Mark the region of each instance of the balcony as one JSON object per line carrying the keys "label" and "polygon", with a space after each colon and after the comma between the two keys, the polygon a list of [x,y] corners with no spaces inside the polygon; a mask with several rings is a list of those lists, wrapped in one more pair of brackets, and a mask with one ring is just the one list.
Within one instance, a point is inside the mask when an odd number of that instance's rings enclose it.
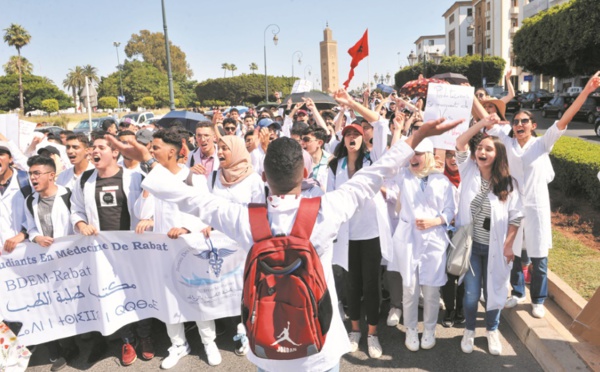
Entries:
{"label": "balcony", "polygon": [[485,17],[488,18],[490,18],[490,11],[486,11],[485,13]]}
{"label": "balcony", "polygon": [[514,36],[519,29],[519,27],[517,26],[513,26],[510,28],[510,32],[511,36]]}
{"label": "balcony", "polygon": [[490,30],[486,30],[485,32],[485,36],[488,37],[490,37],[491,33],[491,31]]}
{"label": "balcony", "polygon": [[511,7],[510,11],[510,15],[514,17],[514,16],[518,16],[519,12],[519,7]]}

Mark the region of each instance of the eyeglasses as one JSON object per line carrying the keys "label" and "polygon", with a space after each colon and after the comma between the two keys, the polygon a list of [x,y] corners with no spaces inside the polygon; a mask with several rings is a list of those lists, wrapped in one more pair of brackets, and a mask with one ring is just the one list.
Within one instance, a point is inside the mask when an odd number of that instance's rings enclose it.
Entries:
{"label": "eyeglasses", "polygon": [[224,130],[227,132],[233,132],[237,129],[234,127],[224,127]]}
{"label": "eyeglasses", "polygon": [[485,96],[485,94],[483,93],[477,93],[476,96],[478,98],[484,98]]}
{"label": "eyeglasses", "polygon": [[312,141],[313,141],[313,139],[307,136],[302,138],[302,142],[309,143]]}
{"label": "eyeglasses", "polygon": [[517,126],[521,124],[524,125],[526,125],[530,123],[530,119],[529,118],[525,118],[523,119],[513,119],[512,124],[513,126]]}
{"label": "eyeglasses", "polygon": [[41,177],[39,176],[46,174],[51,173],[53,172],[42,172],[36,171],[34,172],[28,172],[29,177],[32,178],[36,178]]}
{"label": "eyeglasses", "polygon": [[412,129],[414,131],[419,130],[420,126],[413,126]]}

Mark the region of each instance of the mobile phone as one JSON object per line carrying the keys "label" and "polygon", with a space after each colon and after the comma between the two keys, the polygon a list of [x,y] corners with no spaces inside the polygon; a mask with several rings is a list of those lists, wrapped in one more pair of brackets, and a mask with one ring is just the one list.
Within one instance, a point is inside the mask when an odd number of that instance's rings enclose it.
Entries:
{"label": "mobile phone", "polygon": [[482,226],[485,230],[490,231],[491,223],[490,217],[486,217],[483,222],[483,224]]}

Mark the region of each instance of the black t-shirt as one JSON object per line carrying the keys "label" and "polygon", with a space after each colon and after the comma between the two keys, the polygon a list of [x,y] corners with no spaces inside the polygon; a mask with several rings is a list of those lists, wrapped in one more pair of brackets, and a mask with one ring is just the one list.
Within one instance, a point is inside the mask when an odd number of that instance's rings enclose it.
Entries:
{"label": "black t-shirt", "polygon": [[99,219],[100,227],[100,231],[130,230],[130,216],[127,203],[127,198],[123,189],[123,169],[121,168],[114,176],[105,178],[97,177],[96,181],[95,196]]}

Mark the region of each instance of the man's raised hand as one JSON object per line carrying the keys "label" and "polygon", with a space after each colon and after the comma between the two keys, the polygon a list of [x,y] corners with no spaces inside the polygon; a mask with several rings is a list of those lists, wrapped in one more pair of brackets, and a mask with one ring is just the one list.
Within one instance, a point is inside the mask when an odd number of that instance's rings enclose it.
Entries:
{"label": "man's raised hand", "polygon": [[110,135],[106,135],[105,138],[110,144],[112,148],[117,150],[126,157],[142,162],[147,161],[152,158],[149,151],[145,146],[141,144],[136,141],[129,141],[125,144],[121,142],[118,138]]}

